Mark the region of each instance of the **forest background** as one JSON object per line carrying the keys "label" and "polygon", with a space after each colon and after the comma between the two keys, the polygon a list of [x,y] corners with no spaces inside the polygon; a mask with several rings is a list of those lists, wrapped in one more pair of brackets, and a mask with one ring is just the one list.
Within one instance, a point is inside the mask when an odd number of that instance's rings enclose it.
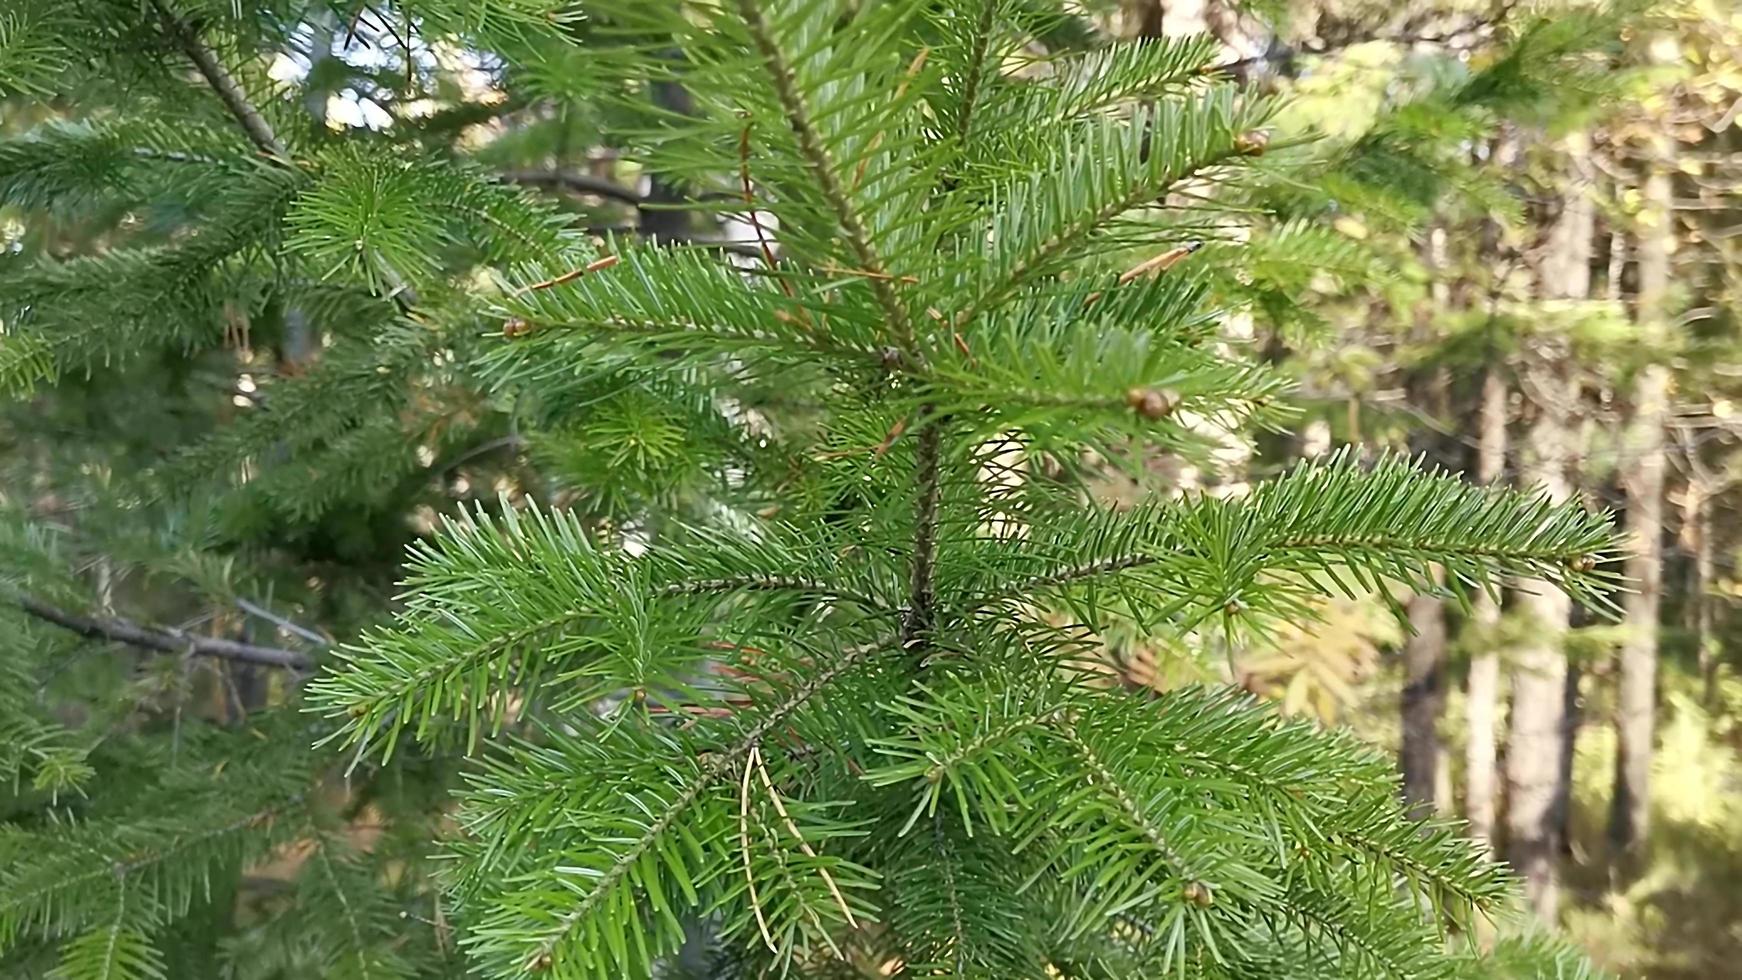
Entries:
{"label": "forest background", "polygon": [[[1085,460],[1108,504],[1202,492],[1226,496],[1346,445],[1418,455],[1473,482],[1534,488],[1615,512],[1629,551],[1616,610],[1584,609],[1543,583],[1461,605],[1443,596],[1358,592],[1318,605],[1315,619],[1223,647],[1166,642],[1135,628],[1098,638],[1107,677],[1133,689],[1228,683],[1395,752],[1412,807],[1465,820],[1522,874],[1532,908],[1604,968],[1631,977],[1731,977],[1742,960],[1742,576],[1742,292],[1742,11],[1720,0],[1679,0],[1600,8],[1571,3],[1293,3],[1127,0],[1081,7],[1036,45],[1205,35],[1217,72],[1281,97],[1268,152],[1316,142],[1348,163],[1300,194],[1330,205],[1252,239],[1243,272],[1215,286],[1235,312],[1221,328],[1226,356],[1268,364],[1290,380],[1288,421],[1251,439],[1226,433],[1207,460],[1163,454]],[[25,2],[0,12],[0,381],[0,579],[18,684],[0,686],[1,817],[21,820],[0,856],[22,854],[46,800],[97,792],[97,759],[128,731],[169,733],[137,766],[210,749],[202,725],[227,731],[291,696],[310,666],[391,608],[406,548],[465,506],[547,505],[574,513],[633,552],[659,548],[661,528],[714,507],[678,409],[650,391],[601,398],[588,412],[555,419],[475,385],[468,360],[516,331],[513,320],[434,350],[391,333],[359,347],[322,330],[374,302],[369,292],[323,294],[319,306],[264,302],[221,273],[222,249],[142,266],[134,246],[174,247],[207,188],[135,165],[199,163],[204,129],[242,129],[256,147],[278,139],[255,106],[344,175],[271,242],[403,301],[398,273],[451,265],[467,244],[416,220],[446,206],[492,214],[478,183],[413,180],[344,153],[369,139],[463,161],[472,178],[541,198],[570,232],[700,251],[753,270],[781,237],[770,218],[700,206],[684,176],[643,170],[629,135],[681,124],[690,94],[672,86],[634,119],[561,60],[506,63],[488,45],[560,4],[122,4]],[[448,786],[417,764],[323,831],[395,860],[400,920],[446,944],[442,912],[406,873]],[[233,886],[264,902],[325,853],[318,845],[251,858]],[[292,957],[282,935],[243,922],[175,927],[222,932],[224,963]],[[1240,242],[1221,241],[1127,264],[1146,273],[1212,262]],[[20,328],[48,294],[74,295],[53,345]],[[52,968],[54,949],[23,944],[8,954],[27,977]],[[221,201],[241,240],[267,199]],[[152,488],[165,482],[211,487],[169,506]],[[803,416],[774,385],[758,409]],[[141,9],[161,15],[152,49],[134,25]],[[866,433],[865,453],[884,451],[898,430]],[[0,915],[0,941],[35,926]]]}

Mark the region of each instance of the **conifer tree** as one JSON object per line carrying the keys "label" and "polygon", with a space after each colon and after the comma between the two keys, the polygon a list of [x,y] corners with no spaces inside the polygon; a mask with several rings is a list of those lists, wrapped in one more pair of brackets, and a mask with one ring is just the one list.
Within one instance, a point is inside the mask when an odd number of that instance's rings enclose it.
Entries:
{"label": "conifer tree", "polygon": [[[1299,226],[1253,229],[1241,215],[1316,174],[1319,156],[1270,138],[1271,101],[1224,78],[1200,39],[1102,43],[1052,5],[1012,0],[599,1],[575,12],[536,0],[403,5],[424,32],[489,53],[532,90],[584,93],[614,114],[629,149],[694,209],[746,216],[751,256],[576,234],[558,213],[456,157],[419,146],[429,127],[340,140],[307,130],[301,107],[252,97],[248,57],[343,9],[90,1],[86,11],[33,2],[0,30],[0,85],[35,92],[64,74],[116,98],[96,51],[153,50],[175,74],[140,66],[153,96],[189,113],[176,128],[103,118],[47,126],[0,147],[0,190],[21,206],[121,211],[149,189],[179,206],[163,225],[71,261],[34,263],[0,284],[0,376],[12,389],[106,381],[184,348],[220,359],[238,322],[282,332],[307,316],[331,342],[240,421],[199,420],[175,458],[137,466],[115,511],[150,515],[184,551],[139,543],[139,567],[218,595],[309,543],[276,538],[275,520],[343,526],[346,509],[396,515],[417,501],[418,441],[449,451],[505,413],[537,430],[536,452],[659,507],[602,494],[591,511],[505,497],[456,512],[409,550],[397,615],[331,654],[161,627],[186,601],[124,616],[66,571],[123,516],[96,514],[67,542],[19,520],[3,578],[19,650],[0,679],[0,720],[21,732],[0,860],[0,957],[64,977],[335,976],[635,977],[668,972],[680,950],[706,946],[709,975],[1039,977],[1576,975],[1587,968],[1551,941],[1526,934],[1479,953],[1456,940],[1509,908],[1512,882],[1446,825],[1405,816],[1389,759],[1223,691],[1193,687],[1146,698],[1108,689],[1088,659],[1088,638],[1122,621],[1183,637],[1263,637],[1335,591],[1409,589],[1463,598],[1527,575],[1599,604],[1613,580],[1607,518],[1533,494],[1478,487],[1400,458],[1341,453],[1230,497],[1194,495],[1117,511],[1083,503],[1085,462],[1152,449],[1201,456],[1205,429],[1280,424],[1282,379],[1217,347],[1218,299],[1325,254],[1327,239]],[[184,682],[195,659],[321,671],[286,706],[187,731],[126,678],[125,738],[91,748],[31,697],[76,634],[186,654],[163,662]],[[240,868],[295,854],[294,899],[248,909],[264,926],[237,928]],[[370,848],[351,829],[366,809],[392,829]],[[246,557],[245,572],[210,567],[215,554]],[[457,810],[436,802],[463,769]],[[209,499],[184,490],[216,471]]]}

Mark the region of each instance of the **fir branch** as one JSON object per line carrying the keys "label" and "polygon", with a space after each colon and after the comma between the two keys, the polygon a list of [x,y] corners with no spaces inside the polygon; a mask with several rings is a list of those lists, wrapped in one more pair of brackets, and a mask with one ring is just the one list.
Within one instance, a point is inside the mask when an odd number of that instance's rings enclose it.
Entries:
{"label": "fir branch", "polygon": [[1115,218],[1146,203],[1156,201],[1178,184],[1254,153],[1258,143],[1243,136],[1250,127],[1263,123],[1270,111],[1268,104],[1237,102],[1234,92],[1225,89],[1190,103],[1161,102],[1136,120],[1093,119],[1089,124],[1066,131],[1029,176],[998,191],[1005,202],[1002,212],[993,216],[993,261],[989,277],[977,286],[951,319],[958,331],[982,314],[1004,302],[1030,282],[1048,271]]}
{"label": "fir branch", "polygon": [[821,599],[841,599],[886,613],[894,611],[878,597],[845,588],[823,580],[794,576],[762,575],[746,575],[742,576],[674,582],[659,586],[654,593],[659,596],[671,597],[744,591],[789,591]]}
{"label": "fir branch", "polygon": [[341,915],[352,938],[350,953],[355,959],[359,969],[358,976],[364,980],[371,980],[373,971],[366,954],[371,944],[365,941],[364,932],[346,889],[334,869],[328,850],[328,843],[325,837],[316,830],[315,856],[339,903]]}
{"label": "fir branch", "polygon": [[[282,166],[297,169],[288,149],[210,47],[203,42],[195,31],[160,0],[149,0],[169,32],[250,139],[262,152]],[[394,269],[383,266],[381,272],[389,287],[387,296],[405,313],[417,304],[417,295]]]}
{"label": "fir branch", "polygon": [[1118,778],[1095,750],[1074,728],[1074,719],[1066,716],[1051,727],[1073,750],[1085,770],[1088,783],[1105,797],[1133,830],[1137,832],[1154,852],[1159,855],[1173,874],[1189,878],[1188,862],[1120,782]]}
{"label": "fir branch", "polygon": [[[84,885],[107,878],[116,883],[118,896],[126,894],[120,887],[129,876],[150,871],[197,875],[203,881],[210,871],[210,862],[195,858],[179,864],[176,860],[205,845],[269,823],[282,814],[305,803],[307,791],[298,791],[224,822],[190,831],[183,830],[180,825],[157,841],[139,847],[134,832],[118,837],[111,832],[101,834],[94,843],[65,842],[62,846],[39,849],[35,855],[51,862],[46,870],[21,862],[16,866],[0,867],[0,880],[6,879],[9,872],[23,877],[13,877],[0,900],[0,944],[8,940],[20,926],[35,919],[52,926],[48,917],[57,913],[67,921],[76,921],[81,913],[87,915],[76,898]],[[25,890],[17,886],[34,879],[41,883]],[[180,889],[185,899],[191,899],[194,888]],[[86,858],[90,859],[89,867],[80,868]],[[161,826],[146,825],[161,833]],[[165,889],[158,887],[160,901]]]}
{"label": "fir branch", "polygon": [[962,901],[952,863],[956,855],[947,852],[941,817],[934,817],[933,826],[934,842],[940,851],[945,851],[943,858],[938,864],[942,873],[944,889],[950,918],[950,946],[957,975],[965,975],[968,944],[964,928]]}
{"label": "fir branch", "polygon": [[215,54],[182,19],[167,7],[163,0],[149,0],[152,6],[164,22],[167,29],[250,139],[262,152],[286,165],[291,163],[288,149],[259,111],[248,99],[238,83],[217,58]]}
{"label": "fir branch", "polygon": [[801,155],[839,223],[878,302],[909,358],[916,360],[922,357],[907,309],[893,287],[893,280],[843,187],[833,162],[813,122],[811,112],[798,88],[792,67],[788,64],[756,0],[737,0],[737,8],[757,49],[781,105],[794,132]]}
{"label": "fir branch", "polygon": [[982,0],[980,16],[976,27],[968,60],[967,75],[963,83],[954,129],[958,143],[965,145],[968,141],[982,79],[986,71],[987,53],[994,35],[994,15],[1001,0]]}
{"label": "fir branch", "polygon": [[1336,906],[1353,906],[1344,899],[1310,891],[1297,885],[1290,890],[1288,902],[1284,905],[1285,913],[1294,916],[1310,930],[1314,929],[1334,937],[1333,944],[1339,951],[1352,948],[1363,958],[1381,968],[1383,975],[1401,980],[1411,980],[1422,975],[1422,964],[1401,961],[1372,937],[1352,927],[1348,915],[1337,915]]}
{"label": "fir branch", "polygon": [[908,610],[902,637],[903,647],[917,653],[923,652],[925,638],[934,625],[936,595],[934,582],[938,527],[938,509],[941,483],[940,466],[942,420],[936,417],[930,406],[921,408],[921,429],[917,437],[915,478],[917,491],[914,520],[915,524]]}
{"label": "fir branch", "polygon": [[846,650],[827,668],[817,672],[786,695],[731,746],[715,754],[638,837],[622,842],[628,845],[611,864],[592,878],[592,883],[572,909],[556,918],[554,929],[524,961],[524,969],[538,969],[540,964],[550,964],[554,951],[569,939],[574,929],[604,901],[608,900],[616,883],[651,850],[702,795],[735,767],[763,738],[838,677],[886,645],[875,641]]}
{"label": "fir branch", "polygon": [[224,639],[199,636],[169,627],[147,627],[124,619],[87,617],[68,612],[33,597],[21,596],[14,601],[26,613],[91,639],[105,640],[172,653],[185,653],[288,669],[301,672],[310,670],[313,664],[306,656],[291,650],[261,646]]}
{"label": "fir branch", "polygon": [[1413,462],[1387,455],[1368,467],[1349,449],[1322,463],[1304,465],[1243,497],[1227,499],[1200,495],[1122,515],[1104,515],[1074,528],[1059,527],[1052,547],[1038,549],[1074,559],[992,591],[991,601],[1148,569],[1173,592],[1174,610],[1207,603],[1244,607],[1243,592],[1265,575],[1295,575],[1294,580],[1266,579],[1273,589],[1263,597],[1273,612],[1300,612],[1287,590],[1302,594],[1348,589],[1346,577],[1367,586],[1387,578],[1420,588],[1438,588],[1429,570],[1438,563],[1448,569],[1449,588],[1460,597],[1472,588],[1492,588],[1503,575],[1526,574],[1547,578],[1587,600],[1602,603],[1615,575],[1603,567],[1613,554],[1614,537],[1605,516],[1585,512],[1576,502],[1553,505],[1539,495],[1475,486],[1446,473],[1421,471]]}

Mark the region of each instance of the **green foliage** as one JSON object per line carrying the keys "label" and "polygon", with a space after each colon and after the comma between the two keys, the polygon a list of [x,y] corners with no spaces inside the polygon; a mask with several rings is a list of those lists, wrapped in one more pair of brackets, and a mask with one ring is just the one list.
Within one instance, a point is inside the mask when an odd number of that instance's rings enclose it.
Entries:
{"label": "green foliage", "polygon": [[[911,56],[933,25],[919,4],[741,4],[687,21],[662,3],[600,13],[675,31],[685,58],[648,63],[698,95],[695,116],[650,158],[693,176],[739,172],[777,219],[782,262],[749,276],[702,255],[609,245],[605,257],[511,273],[495,314],[506,336],[489,372],[507,392],[582,391],[626,370],[717,395],[802,367],[841,392],[828,424],[878,443],[866,452],[820,453],[823,472],[859,473],[863,516],[849,531],[827,520],[756,520],[715,531],[665,528],[652,551],[630,558],[581,518],[533,507],[469,514],[414,551],[397,624],[365,634],[309,692],[359,761],[405,752],[405,738],[479,754],[447,877],[469,924],[465,942],[489,976],[649,976],[706,917],[746,968],[817,977],[868,941],[900,960],[963,976],[1253,974],[1308,962],[1356,975],[1450,975],[1440,929],[1466,930],[1506,904],[1508,878],[1449,832],[1401,816],[1385,762],[1350,742],[1284,723],[1244,700],[1192,689],[1148,701],[1107,694],[1077,669],[1081,629],[1044,627],[1032,610],[1058,603],[1089,628],[1117,613],[1182,635],[1207,623],[1254,630],[1309,614],[1313,597],[1391,582],[1426,587],[1439,565],[1458,595],[1515,574],[1542,575],[1591,600],[1612,585],[1607,520],[1525,494],[1483,490],[1391,458],[1364,466],[1353,453],[1298,470],[1237,499],[1195,495],[1126,512],[1094,513],[1036,473],[1002,491],[982,477],[987,439],[1008,432],[1026,461],[1082,444],[1183,447],[1195,438],[1193,414],[1235,425],[1264,414],[1275,384],[1218,354],[1204,288],[1182,273],[1140,283],[1103,278],[1105,242],[1162,248],[1194,206],[1167,208],[1157,224],[1125,220],[1192,178],[1228,182],[1262,151],[1263,101],[1190,79],[1209,49],[1191,44],[1098,54],[1115,72],[1105,87],[1085,86],[1069,67],[1020,83],[986,67],[1010,42],[996,13],[987,29],[966,5],[942,25],[964,32],[931,63]],[[647,419],[614,436],[603,410],[588,441],[605,453],[679,446]],[[981,159],[978,148],[1023,146],[1017,128],[1048,119],[1051,147]],[[1141,93],[1154,107],[1128,116],[1107,111]],[[1298,256],[1330,246],[1294,229]]]}
{"label": "green foliage", "polygon": [[117,921],[108,927],[95,929],[70,940],[62,954],[60,962],[50,975],[54,980],[158,980],[166,976],[162,955],[152,947],[147,937],[123,925],[124,918],[118,916]]}
{"label": "green foliage", "polygon": [[[79,68],[96,109],[0,139],[0,199],[35,235],[0,267],[0,386],[92,436],[74,448],[8,414],[23,517],[0,523],[6,615],[1,643],[0,967],[53,960],[56,977],[653,977],[702,946],[726,976],[1443,976],[1562,963],[1563,950],[1508,939],[1491,960],[1449,947],[1509,903],[1510,879],[1444,826],[1407,819],[1381,757],[1225,691],[1111,692],[1085,664],[1094,632],[1129,623],[1178,643],[1298,625],[1326,595],[1434,585],[1460,597],[1520,574],[1549,580],[1597,606],[1614,583],[1607,518],[1351,450],[1228,497],[1199,492],[1119,510],[1088,506],[1084,469],[1167,454],[1205,464],[1228,435],[1286,419],[1284,378],[1229,349],[1222,328],[1240,306],[1293,315],[1300,290],[1383,279],[1385,259],[1313,219],[1339,200],[1423,202],[1471,119],[1404,107],[1343,154],[1345,188],[1325,187],[1325,162],[1271,139],[1275,102],[1213,74],[1210,39],[1110,43],[1063,4],[1013,0],[603,0],[419,1],[395,6],[86,3],[72,21],[37,3],[0,17],[0,93],[39,93],[71,49],[118,53],[112,73]],[[594,126],[699,222],[757,212],[751,242],[720,250],[598,234],[483,168],[530,154],[566,167],[573,125]],[[192,638],[325,646],[289,609],[347,636],[304,689],[199,654]],[[334,132],[303,117],[330,89],[359,93],[394,123],[383,133]],[[132,619],[190,646],[141,663],[89,647]],[[17,602],[28,595],[101,612],[60,634]],[[480,133],[536,96],[521,135],[467,159]],[[524,87],[499,102],[455,96],[485,75]],[[277,88],[277,54],[312,53],[309,78]],[[1559,33],[1519,56],[1535,71],[1575,46]],[[41,526],[67,513],[76,547],[48,548]],[[54,572],[89,555],[96,587]],[[454,51],[480,55],[481,72],[443,67]],[[1453,98],[1502,104],[1500,84]]]}
{"label": "green foliage", "polygon": [[377,292],[391,289],[397,276],[420,282],[437,273],[455,245],[464,245],[488,262],[536,261],[555,262],[563,254],[567,239],[552,216],[513,188],[487,181],[448,162],[408,160],[346,146],[314,164],[318,178],[308,194],[301,195],[286,217],[285,249],[308,263],[319,280],[361,281]]}
{"label": "green foliage", "polygon": [[60,35],[66,26],[63,14],[57,16],[54,4],[30,2],[14,6],[0,17],[0,96],[16,94],[47,94],[54,79],[70,65],[71,55],[63,46]]}

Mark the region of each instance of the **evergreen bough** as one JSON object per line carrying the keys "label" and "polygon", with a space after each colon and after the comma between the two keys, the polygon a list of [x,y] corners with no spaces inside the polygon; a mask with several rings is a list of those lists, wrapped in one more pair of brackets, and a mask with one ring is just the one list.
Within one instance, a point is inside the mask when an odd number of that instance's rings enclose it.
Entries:
{"label": "evergreen bough", "polygon": [[[569,516],[536,508],[462,516],[415,553],[398,624],[365,635],[309,693],[361,755],[455,734],[484,764],[468,781],[447,875],[471,926],[466,940],[490,976],[638,976],[681,945],[695,915],[714,921],[740,967],[808,974],[853,956],[889,958],[913,976],[1296,975],[1307,964],[1351,976],[1427,976],[1449,968],[1441,928],[1465,930],[1506,896],[1506,877],[1446,830],[1403,818],[1386,762],[1350,743],[1277,718],[1238,697],[1192,689],[1145,700],[1100,689],[1086,663],[1086,638],[1118,616],[1180,631],[1255,629],[1307,613],[1309,597],[1340,588],[1432,588],[1437,565],[1458,589],[1529,573],[1591,595],[1611,545],[1604,519],[1524,495],[1487,491],[1389,459],[1367,467],[1344,455],[1231,499],[1200,495],[1125,512],[1095,510],[1037,465],[1085,447],[1151,445],[1189,452],[1207,418],[1234,425],[1264,414],[1276,381],[1217,352],[1201,284],[1186,270],[1134,282],[1096,270],[1112,246],[1167,248],[1207,216],[1171,195],[1240,181],[1265,154],[1266,101],[1204,76],[1210,53],[1200,42],[1138,44],[1036,66],[1036,79],[1011,80],[998,67],[1014,53],[1000,4],[740,3],[712,11],[643,3],[620,16],[660,22],[684,56],[640,67],[695,94],[696,113],[648,149],[667,171],[740,184],[773,264],[752,276],[694,254],[613,244],[570,269],[537,267],[503,281],[496,378],[551,394],[602,368],[668,375],[719,400],[747,378],[818,377],[826,394],[818,446],[794,478],[858,494],[850,509],[778,503],[776,515],[742,531],[670,531],[649,554],[630,558]],[[1031,469],[1012,487],[985,474],[1012,446]],[[535,733],[493,750],[482,743],[530,720]],[[1069,627],[1039,614],[1067,608]]]}
{"label": "evergreen bough", "polygon": [[[255,103],[202,39],[219,32],[245,55],[281,42],[297,17],[90,0],[95,22],[33,0],[0,19],[0,87],[29,95],[69,75],[112,96],[76,54],[142,40],[186,59],[210,90],[197,116],[173,128],[107,120],[48,126],[0,146],[0,189],[11,203],[89,217],[132,194],[184,205],[196,231],[23,270],[0,283],[0,384],[21,391],[174,347],[209,351],[236,317],[293,309],[328,326],[332,347],[253,414],[144,471],[123,508],[161,507],[193,476],[245,468],[210,520],[229,541],[386,491],[415,470],[408,432],[446,447],[444,399],[509,401],[538,424],[534,455],[597,472],[613,522],[514,500],[462,511],[412,549],[398,617],[345,646],[305,690],[305,715],[267,711],[245,735],[213,729],[84,752],[29,703],[35,672],[58,648],[35,644],[29,668],[0,676],[8,747],[0,771],[54,797],[48,817],[0,833],[0,954],[30,965],[34,943],[61,942],[56,973],[69,978],[192,975],[212,963],[177,960],[176,930],[214,929],[242,867],[296,850],[295,897],[223,953],[238,976],[458,976],[450,933],[486,978],[666,976],[702,957],[709,975],[836,976],[855,968],[942,977],[1568,976],[1589,968],[1541,935],[1508,936],[1488,954],[1470,944],[1479,919],[1508,911],[1510,879],[1447,826],[1404,817],[1388,759],[1229,692],[1197,688],[1140,696],[1106,683],[1095,637],[1129,623],[1207,650],[1262,636],[1330,592],[1444,588],[1457,596],[1529,575],[1601,604],[1613,542],[1605,516],[1347,451],[1232,496],[1203,491],[1123,510],[1089,503],[1085,473],[1161,451],[1201,461],[1222,431],[1279,422],[1283,380],[1224,348],[1220,302],[1295,281],[1311,262],[1365,273],[1364,259],[1300,220],[1256,231],[1240,216],[1311,176],[1312,159],[1271,142],[1272,103],[1221,78],[1203,39],[1107,44],[1050,5],[1016,0],[605,0],[574,11],[538,1],[403,4],[424,30],[492,49],[528,88],[585,93],[632,119],[631,147],[652,171],[696,189],[693,208],[754,217],[746,256],[575,235],[557,214],[470,165],[418,152],[410,137],[304,143],[288,106]],[[6,587],[74,602],[55,543],[31,538],[7,564]],[[453,819],[404,785],[451,766],[470,756]],[[375,850],[356,846],[348,823],[368,804],[405,822]],[[327,770],[337,746],[367,789],[360,804],[334,807]],[[416,880],[436,834],[444,899],[426,919]],[[140,774],[76,810],[58,796],[93,789],[93,769]],[[686,111],[648,113],[645,92],[666,85],[688,93]]]}

